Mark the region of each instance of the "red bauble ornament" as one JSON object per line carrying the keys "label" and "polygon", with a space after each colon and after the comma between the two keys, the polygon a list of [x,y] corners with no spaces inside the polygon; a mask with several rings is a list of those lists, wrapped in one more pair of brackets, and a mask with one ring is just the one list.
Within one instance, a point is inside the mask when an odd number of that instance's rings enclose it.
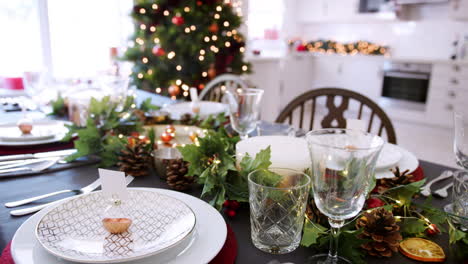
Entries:
{"label": "red bauble ornament", "polygon": [[157,56],[163,56],[167,53],[159,46],[154,46],[152,50],[152,53]]}
{"label": "red bauble ornament", "polygon": [[199,84],[198,88],[201,90],[205,88],[205,85],[203,84]]}
{"label": "red bauble ornament", "polygon": [[178,26],[182,25],[185,22],[183,17],[179,16],[174,16],[171,21],[172,21],[172,23]]}
{"label": "red bauble ornament", "polygon": [[440,233],[440,229],[438,228],[436,224],[431,224],[431,226],[430,224],[426,230],[426,233],[429,235],[435,235]]}
{"label": "red bauble ornament", "polygon": [[201,1],[197,1],[196,3],[199,7],[200,6],[203,4]]}
{"label": "red bauble ornament", "polygon": [[210,28],[208,28],[211,33],[217,33],[219,30],[219,28],[217,24],[215,23],[212,24],[208,27]]}
{"label": "red bauble ornament", "polygon": [[166,129],[165,131],[168,133],[175,133],[176,130],[174,126],[172,125],[168,125],[167,124]]}
{"label": "red bauble ornament", "polygon": [[381,200],[377,198],[370,198],[366,200],[366,204],[368,209],[370,209],[383,206],[386,204]]}
{"label": "red bauble ornament", "polygon": [[307,51],[307,47],[305,45],[301,44],[299,44],[296,48],[296,50],[302,52],[303,51]]}
{"label": "red bauble ornament", "polygon": [[169,143],[173,138],[172,134],[165,132],[163,132],[160,137],[161,140],[165,143]]}
{"label": "red bauble ornament", "polygon": [[180,89],[179,86],[175,85],[171,85],[168,89],[169,94],[172,96],[176,96],[180,93]]}
{"label": "red bauble ornament", "polygon": [[210,78],[212,79],[216,77],[216,72],[217,74],[216,68],[214,66],[214,65],[210,67],[207,72],[209,77]]}
{"label": "red bauble ornament", "polygon": [[226,210],[226,215],[231,218],[235,217],[236,215],[236,211],[231,209],[227,209],[229,210]]}

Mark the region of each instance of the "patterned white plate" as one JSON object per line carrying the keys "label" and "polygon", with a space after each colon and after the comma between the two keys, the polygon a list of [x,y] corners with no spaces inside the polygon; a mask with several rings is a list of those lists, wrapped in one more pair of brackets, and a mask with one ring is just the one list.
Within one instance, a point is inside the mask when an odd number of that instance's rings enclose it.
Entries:
{"label": "patterned white plate", "polygon": [[36,226],[36,236],[41,245],[50,253],[56,256],[67,260],[84,263],[114,263],[125,262],[142,258],[162,252],[176,245],[191,236],[194,230],[196,220],[193,212],[186,204],[175,198],[151,191],[135,190],[129,190],[130,198],[127,202],[128,208],[127,215],[133,222],[128,231],[121,234],[111,234],[102,226],[103,211],[108,205],[108,199],[104,198],[101,192],[95,192],[68,200],[62,203],[43,216]]}

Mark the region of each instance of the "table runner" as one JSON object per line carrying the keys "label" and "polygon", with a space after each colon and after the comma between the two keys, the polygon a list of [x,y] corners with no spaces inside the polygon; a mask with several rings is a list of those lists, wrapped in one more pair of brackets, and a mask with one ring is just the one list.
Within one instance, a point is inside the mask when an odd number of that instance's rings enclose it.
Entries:
{"label": "table runner", "polygon": [[[238,245],[235,234],[229,224],[227,224],[227,234],[226,241],[220,252],[217,255],[209,264],[233,264],[237,256]],[[0,257],[0,264],[15,264],[11,254],[11,240],[3,251]]]}
{"label": "table runner", "polygon": [[67,149],[75,147],[73,141],[68,141],[70,142],[57,142],[46,144],[35,145],[23,146],[0,146],[0,155],[8,155],[25,154],[43,152],[53,151]]}

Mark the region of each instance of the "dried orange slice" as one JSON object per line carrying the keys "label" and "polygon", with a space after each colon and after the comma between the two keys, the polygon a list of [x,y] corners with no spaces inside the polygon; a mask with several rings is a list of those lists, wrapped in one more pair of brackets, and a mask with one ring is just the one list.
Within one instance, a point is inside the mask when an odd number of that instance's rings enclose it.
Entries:
{"label": "dried orange slice", "polygon": [[419,238],[408,238],[400,243],[400,252],[406,256],[412,259],[424,262],[443,262],[446,257],[444,252],[442,248],[437,244],[431,241],[425,239]]}

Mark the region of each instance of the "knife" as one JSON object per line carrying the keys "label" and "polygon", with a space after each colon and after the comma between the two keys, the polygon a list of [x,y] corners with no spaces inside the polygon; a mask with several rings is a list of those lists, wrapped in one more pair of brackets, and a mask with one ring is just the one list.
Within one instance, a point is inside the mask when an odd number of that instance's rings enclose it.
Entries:
{"label": "knife", "polygon": [[[10,215],[15,216],[21,216],[33,213],[41,210],[44,208],[62,201],[64,199],[60,200],[44,204],[32,207],[10,211]],[[134,179],[134,177],[132,176],[128,176],[126,177],[126,181],[127,187]],[[96,188],[100,186],[100,184],[96,187]]]}
{"label": "knife", "polygon": [[22,167],[18,167],[3,169],[5,168],[0,169],[0,174],[12,172],[21,171],[26,170],[34,172],[40,172],[49,168],[56,164],[59,159],[57,156],[56,158],[44,159],[39,159],[39,162],[32,164],[27,164],[26,166]]}
{"label": "knife", "polygon": [[15,160],[32,159],[47,158],[52,157],[63,156],[67,156],[73,154],[78,150],[74,149],[67,149],[65,150],[54,151],[44,152],[40,152],[32,154],[24,154],[14,155],[0,156],[0,161],[10,161]]}

